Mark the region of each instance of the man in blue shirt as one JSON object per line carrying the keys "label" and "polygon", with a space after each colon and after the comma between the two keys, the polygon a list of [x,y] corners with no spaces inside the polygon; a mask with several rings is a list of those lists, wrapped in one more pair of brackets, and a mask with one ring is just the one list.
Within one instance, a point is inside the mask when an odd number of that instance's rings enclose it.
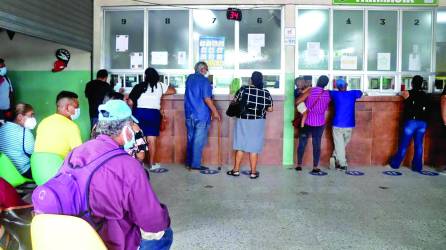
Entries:
{"label": "man in blue shirt", "polygon": [[208,65],[204,62],[198,62],[195,66],[195,73],[188,76],[186,83],[186,87],[184,99],[184,104],[187,134],[187,149],[186,166],[196,170],[204,170],[208,168],[201,166],[202,151],[207,142],[211,116],[220,121],[220,116],[212,100],[212,87],[207,77],[208,75]]}
{"label": "man in blue shirt", "polygon": [[330,163],[334,162],[336,169],[345,170],[347,169],[346,153],[345,149],[350,140],[352,135],[352,131],[355,126],[355,106],[356,100],[362,97],[362,92],[359,90],[353,90],[347,91],[347,83],[342,79],[338,79],[336,82],[336,86],[339,91],[330,91],[331,100],[333,101],[334,105],[333,133],[333,137],[335,149]]}

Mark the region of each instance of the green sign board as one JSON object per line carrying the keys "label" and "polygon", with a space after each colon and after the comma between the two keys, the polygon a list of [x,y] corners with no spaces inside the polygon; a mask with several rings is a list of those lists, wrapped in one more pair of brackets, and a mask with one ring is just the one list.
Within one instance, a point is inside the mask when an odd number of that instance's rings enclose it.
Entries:
{"label": "green sign board", "polygon": [[336,5],[359,5],[380,6],[412,6],[425,7],[438,6],[438,0],[333,0],[333,4]]}

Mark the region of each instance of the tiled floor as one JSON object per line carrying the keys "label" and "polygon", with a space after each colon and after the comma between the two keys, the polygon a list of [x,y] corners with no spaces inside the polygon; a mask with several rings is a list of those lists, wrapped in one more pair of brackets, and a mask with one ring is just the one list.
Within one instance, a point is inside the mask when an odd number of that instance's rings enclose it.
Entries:
{"label": "tiled floor", "polygon": [[218,175],[205,175],[185,170],[182,166],[169,165],[169,172],[161,174],[151,174],[152,183],[161,201],[167,205],[171,215],[174,238],[172,249],[446,249],[446,175],[424,176],[405,169],[401,170],[402,176],[387,176],[382,174],[383,167],[360,168],[359,170],[365,172],[365,176],[349,176],[335,170],[327,170],[328,176],[310,176],[307,169],[300,173],[280,167],[260,167],[260,179],[250,180],[247,176],[233,177],[225,175],[226,168]]}

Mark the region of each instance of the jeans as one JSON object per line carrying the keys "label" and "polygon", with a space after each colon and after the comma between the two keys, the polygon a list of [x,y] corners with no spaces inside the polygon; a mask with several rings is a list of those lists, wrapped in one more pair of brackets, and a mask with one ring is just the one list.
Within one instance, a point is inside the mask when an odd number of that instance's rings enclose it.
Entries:
{"label": "jeans", "polygon": [[311,134],[312,138],[313,150],[313,167],[317,167],[319,163],[321,150],[321,140],[325,126],[311,126],[305,125],[305,127],[304,128],[300,130],[299,138],[298,153],[298,165],[302,165],[303,157],[307,143],[309,135]]}
{"label": "jeans", "polygon": [[201,165],[201,161],[202,153],[203,149],[207,142],[208,137],[209,123],[201,120],[190,118],[186,118],[187,138],[187,148],[186,165],[192,168],[199,168]]}
{"label": "jeans", "polygon": [[350,140],[352,135],[352,128],[345,128],[333,127],[333,138],[335,150],[334,149],[333,155],[336,159],[338,162],[340,166],[347,167],[346,152],[346,147]]}
{"label": "jeans", "polygon": [[169,250],[172,244],[173,240],[173,231],[169,228],[170,229],[166,229],[164,234],[162,238],[158,240],[146,240],[142,239],[139,248],[139,250]]}
{"label": "jeans", "polygon": [[391,159],[390,164],[392,168],[399,168],[404,158],[411,140],[414,138],[414,156],[412,162],[412,170],[417,171],[421,171],[423,166],[423,142],[425,131],[426,133],[427,124],[425,121],[417,120],[409,120],[404,123],[404,127],[399,147],[397,152]]}

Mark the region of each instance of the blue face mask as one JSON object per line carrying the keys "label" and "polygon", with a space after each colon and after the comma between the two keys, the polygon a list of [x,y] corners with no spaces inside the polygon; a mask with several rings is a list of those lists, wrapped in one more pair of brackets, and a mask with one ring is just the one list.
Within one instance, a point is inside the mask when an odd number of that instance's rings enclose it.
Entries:
{"label": "blue face mask", "polygon": [[[132,129],[128,126],[127,126],[123,129],[122,133],[124,138],[124,142],[125,144],[123,146],[124,149],[127,150],[131,148],[135,145],[135,135]],[[128,141],[126,131],[127,129],[130,130],[131,134],[132,134],[132,138],[129,140]]]}
{"label": "blue face mask", "polygon": [[1,68],[0,69],[0,76],[5,76],[7,73],[7,67],[6,66]]}

